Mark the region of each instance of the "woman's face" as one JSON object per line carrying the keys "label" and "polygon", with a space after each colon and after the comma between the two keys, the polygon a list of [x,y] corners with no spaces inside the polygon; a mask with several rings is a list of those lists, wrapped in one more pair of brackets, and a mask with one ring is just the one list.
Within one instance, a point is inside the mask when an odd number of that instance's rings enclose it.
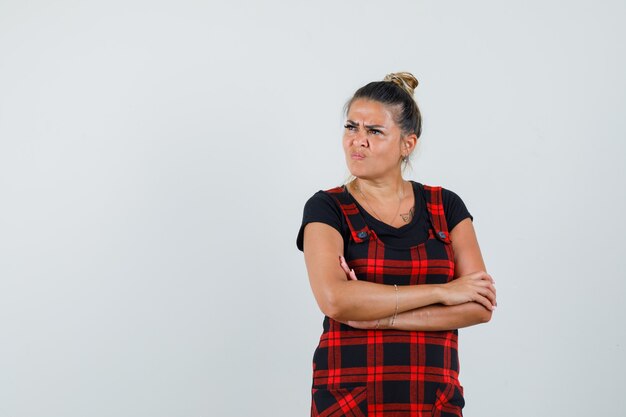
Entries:
{"label": "woman's face", "polygon": [[343,144],[347,165],[352,175],[358,178],[367,179],[379,179],[389,176],[395,176],[400,168],[400,162],[403,155],[407,155],[411,149],[402,147],[409,146],[402,139],[401,131],[398,125],[394,122],[391,110],[380,102],[364,99],[358,99],[353,102],[348,111],[347,118],[344,129]]}

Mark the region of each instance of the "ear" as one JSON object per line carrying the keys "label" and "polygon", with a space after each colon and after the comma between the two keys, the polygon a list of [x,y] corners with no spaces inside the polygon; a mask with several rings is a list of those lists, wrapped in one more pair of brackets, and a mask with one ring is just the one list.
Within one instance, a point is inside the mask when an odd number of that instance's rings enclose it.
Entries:
{"label": "ear", "polygon": [[404,137],[402,141],[403,141],[402,149],[403,155],[407,155],[406,156],[410,155],[413,151],[417,143],[418,139],[416,135],[414,134],[409,134]]}

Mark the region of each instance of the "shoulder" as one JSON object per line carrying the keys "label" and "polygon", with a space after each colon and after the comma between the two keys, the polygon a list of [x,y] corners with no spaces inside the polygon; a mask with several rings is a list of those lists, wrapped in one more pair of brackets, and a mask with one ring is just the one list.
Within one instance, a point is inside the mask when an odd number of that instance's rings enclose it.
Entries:
{"label": "shoulder", "polygon": [[433,202],[432,199],[442,199],[434,204],[442,204],[449,232],[461,221],[468,217],[473,221],[473,217],[470,213],[461,197],[455,192],[447,188],[441,186],[437,186],[415,183],[416,185],[424,191],[425,196],[428,201]]}
{"label": "shoulder", "polygon": [[320,222],[329,225],[337,230],[340,234],[344,235],[347,227],[339,203],[336,197],[344,190],[340,187],[336,187],[332,189],[324,191],[321,190],[312,195],[307,201],[304,206],[302,222],[297,237],[297,245],[298,249],[303,250],[303,246],[304,230],[307,224],[315,222]]}
{"label": "shoulder", "polygon": [[462,202],[461,198],[458,194],[451,190],[443,187],[441,187],[442,199],[443,203],[453,203],[461,201]]}
{"label": "shoulder", "polygon": [[431,185],[425,184],[411,180],[411,182],[415,191],[424,197],[425,200],[429,203],[435,204],[439,204],[443,195],[443,187],[436,185]]}
{"label": "shoulder", "polygon": [[449,231],[450,231],[461,221],[469,217],[473,222],[473,217],[470,213],[461,197],[456,192],[442,187],[442,201]]}
{"label": "shoulder", "polygon": [[431,185],[425,184],[411,180],[411,184],[412,182],[415,189],[419,190],[422,193],[430,200],[431,196],[442,195],[441,191],[443,191],[443,187],[438,185]]}
{"label": "shoulder", "polygon": [[333,195],[341,192],[341,187],[337,187],[329,190],[320,190],[315,193],[309,198],[305,204],[305,213],[313,211],[328,211],[328,210],[339,213],[340,209],[339,204],[337,200]]}
{"label": "shoulder", "polygon": [[445,204],[450,203],[454,203],[462,200],[457,193],[449,189],[442,186],[436,185],[429,185],[418,183],[420,182],[410,181],[421,191],[432,193],[440,193],[442,202]]}

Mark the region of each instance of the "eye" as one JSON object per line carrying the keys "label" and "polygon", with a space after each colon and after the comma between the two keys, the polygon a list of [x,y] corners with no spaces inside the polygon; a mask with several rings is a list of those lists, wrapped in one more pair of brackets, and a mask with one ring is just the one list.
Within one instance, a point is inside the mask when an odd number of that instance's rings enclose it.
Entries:
{"label": "eye", "polygon": [[370,129],[369,132],[370,133],[374,135],[382,135],[382,131],[375,129]]}
{"label": "eye", "polygon": [[346,129],[350,131],[354,131],[358,128],[356,126],[349,124],[347,124],[343,127]]}

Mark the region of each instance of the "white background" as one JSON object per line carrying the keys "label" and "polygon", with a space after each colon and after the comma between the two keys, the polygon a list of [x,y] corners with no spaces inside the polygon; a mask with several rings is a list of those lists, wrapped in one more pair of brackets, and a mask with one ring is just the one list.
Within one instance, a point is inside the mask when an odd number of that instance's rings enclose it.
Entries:
{"label": "white background", "polygon": [[489,324],[461,330],[461,380],[466,389],[467,417],[620,415],[626,407],[624,283],[626,112],[625,4],[621,1],[367,1],[265,2],[2,0],[0,4],[0,417],[87,417],[304,416],[309,414],[312,353],[321,331],[321,316],[310,291],[302,255],[294,246],[304,203],[314,192],[340,184],[347,175],[340,144],[343,105],[357,87],[395,71],[412,71],[421,82],[415,94],[424,116],[424,133],[409,178],[456,191],[470,209],[488,269],[497,282],[499,307]]}

